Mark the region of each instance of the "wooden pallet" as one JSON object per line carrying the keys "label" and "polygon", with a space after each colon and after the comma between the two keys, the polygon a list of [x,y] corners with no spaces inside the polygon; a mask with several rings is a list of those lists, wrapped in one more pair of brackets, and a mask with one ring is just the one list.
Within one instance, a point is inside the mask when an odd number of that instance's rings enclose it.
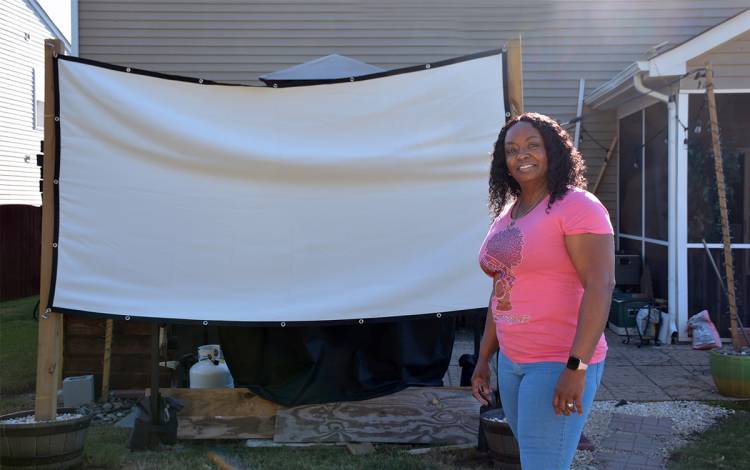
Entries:
{"label": "wooden pallet", "polygon": [[414,387],[387,396],[356,402],[343,402],[315,405],[299,406],[278,410],[274,438],[274,442],[363,442],[380,443],[463,444],[476,442],[479,425],[479,404],[471,395],[470,388],[458,387]]}
{"label": "wooden pallet", "polygon": [[199,389],[169,388],[159,390],[162,396],[175,398],[183,403],[185,407],[178,413],[178,439],[228,439],[273,438],[276,416],[279,405],[260,397],[245,389]]}

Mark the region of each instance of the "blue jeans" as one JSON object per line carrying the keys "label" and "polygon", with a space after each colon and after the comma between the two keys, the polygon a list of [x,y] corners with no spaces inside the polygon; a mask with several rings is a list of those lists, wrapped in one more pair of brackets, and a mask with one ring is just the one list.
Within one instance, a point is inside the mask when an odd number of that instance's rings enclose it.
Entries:
{"label": "blue jeans", "polygon": [[601,380],[604,368],[604,361],[590,365],[586,372],[586,384],[583,396],[583,416],[571,413],[571,416],[556,415],[552,405],[557,382],[565,367],[564,363],[550,362],[543,362],[524,364],[516,364],[500,352],[498,370],[499,391],[504,412],[512,431],[519,443],[522,468],[526,470],[560,470],[569,468],[573,458],[588,414],[591,409],[597,388]]}

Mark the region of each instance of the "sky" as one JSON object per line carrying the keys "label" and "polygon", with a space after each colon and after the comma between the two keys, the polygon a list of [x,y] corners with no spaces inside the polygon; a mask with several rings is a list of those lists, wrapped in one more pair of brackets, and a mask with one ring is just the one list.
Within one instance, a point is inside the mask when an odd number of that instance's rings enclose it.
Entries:
{"label": "sky", "polygon": [[36,0],[45,11],[61,32],[65,35],[66,39],[70,42],[72,38],[71,29],[71,0]]}

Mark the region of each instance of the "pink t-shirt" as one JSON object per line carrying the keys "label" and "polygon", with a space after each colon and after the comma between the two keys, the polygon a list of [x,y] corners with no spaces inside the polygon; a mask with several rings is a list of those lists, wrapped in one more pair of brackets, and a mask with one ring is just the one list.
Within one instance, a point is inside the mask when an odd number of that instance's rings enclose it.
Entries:
{"label": "pink t-shirt", "polygon": [[[517,363],[546,362],[567,362],[575,335],[583,288],[565,247],[565,236],[585,233],[600,234],[613,234],[613,229],[606,209],[596,197],[585,190],[571,188],[564,197],[554,202],[549,212],[546,211],[549,195],[528,213],[513,223],[510,217],[512,204],[508,205],[494,221],[480,250],[479,261],[484,272],[493,278],[495,287],[491,305],[501,352]],[[607,348],[603,333],[589,363],[596,363],[605,359]]]}

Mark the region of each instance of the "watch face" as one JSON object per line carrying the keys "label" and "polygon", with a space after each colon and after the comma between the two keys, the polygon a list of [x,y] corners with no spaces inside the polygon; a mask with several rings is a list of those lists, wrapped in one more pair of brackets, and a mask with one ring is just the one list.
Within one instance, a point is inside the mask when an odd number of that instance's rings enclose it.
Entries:
{"label": "watch face", "polygon": [[578,358],[570,356],[568,360],[566,367],[569,369],[574,370],[578,370],[581,361]]}

